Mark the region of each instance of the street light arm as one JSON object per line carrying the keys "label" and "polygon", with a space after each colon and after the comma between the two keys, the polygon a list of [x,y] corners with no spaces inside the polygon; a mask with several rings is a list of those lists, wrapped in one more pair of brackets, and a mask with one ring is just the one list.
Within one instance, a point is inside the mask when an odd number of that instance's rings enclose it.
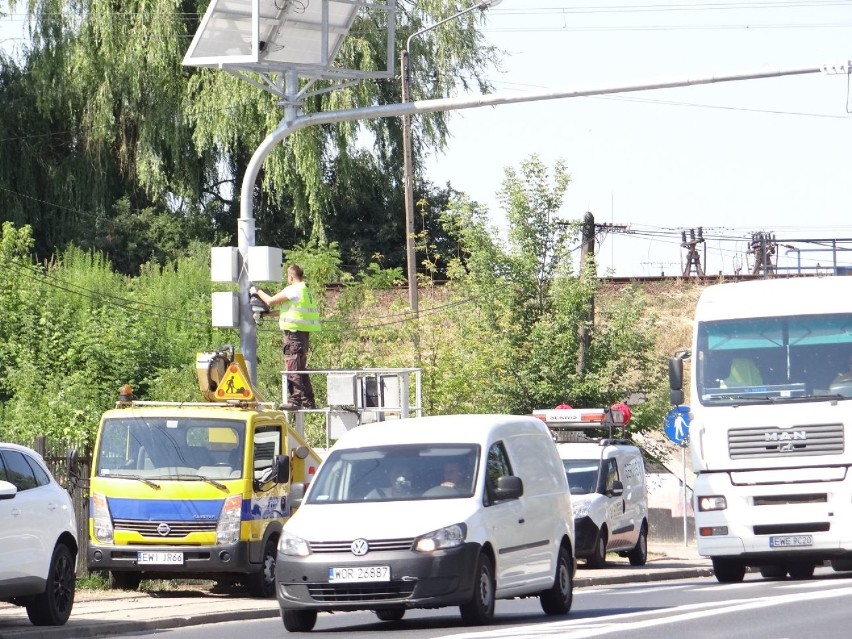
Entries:
{"label": "street light arm", "polygon": [[410,55],[410,47],[412,39],[424,33],[432,30],[443,24],[456,19],[475,10],[484,11],[490,7],[500,3],[501,0],[481,0],[477,4],[459,12],[411,34],[406,41],[406,52]]}

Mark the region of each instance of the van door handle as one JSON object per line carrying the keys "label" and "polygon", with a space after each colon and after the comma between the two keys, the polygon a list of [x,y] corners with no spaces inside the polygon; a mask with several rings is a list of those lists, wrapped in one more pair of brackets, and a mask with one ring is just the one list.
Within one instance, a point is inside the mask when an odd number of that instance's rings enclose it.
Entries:
{"label": "van door handle", "polygon": [[520,518],[518,521],[519,524],[521,524],[525,523],[525,519],[524,518]]}

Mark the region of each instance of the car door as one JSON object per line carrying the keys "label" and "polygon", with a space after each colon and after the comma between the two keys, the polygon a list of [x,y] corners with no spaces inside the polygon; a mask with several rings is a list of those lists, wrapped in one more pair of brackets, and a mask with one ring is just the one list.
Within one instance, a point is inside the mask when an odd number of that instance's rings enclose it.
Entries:
{"label": "car door", "polygon": [[485,506],[483,514],[495,552],[495,576],[498,589],[511,587],[524,582],[525,576],[525,562],[524,534],[526,524],[523,502],[519,499],[495,501],[492,496],[499,477],[513,475],[512,466],[503,442],[495,442],[488,450],[485,467],[486,497]]}
{"label": "car door", "polygon": [[602,475],[604,479],[604,493],[607,503],[607,519],[609,531],[608,548],[613,549],[621,547],[624,543],[625,533],[625,527],[629,526],[627,517],[625,501],[622,494],[617,495],[613,494],[617,482],[622,482],[617,458],[613,457],[602,460]]}
{"label": "car door", "polygon": [[0,451],[6,480],[15,485],[18,491],[14,498],[0,501],[0,573],[9,576],[13,575],[18,577],[37,576],[45,577],[46,573],[43,558],[43,538],[51,524],[51,517],[46,504],[43,490],[38,490],[47,478],[41,478],[41,482],[24,454],[18,450],[4,449]]}

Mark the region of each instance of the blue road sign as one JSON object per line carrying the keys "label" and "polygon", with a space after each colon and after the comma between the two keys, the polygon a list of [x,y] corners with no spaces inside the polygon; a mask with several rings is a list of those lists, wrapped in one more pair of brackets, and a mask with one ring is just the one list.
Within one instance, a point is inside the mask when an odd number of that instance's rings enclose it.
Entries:
{"label": "blue road sign", "polygon": [[665,432],[668,438],[676,444],[680,445],[684,445],[689,435],[689,406],[676,406],[669,411],[665,418]]}

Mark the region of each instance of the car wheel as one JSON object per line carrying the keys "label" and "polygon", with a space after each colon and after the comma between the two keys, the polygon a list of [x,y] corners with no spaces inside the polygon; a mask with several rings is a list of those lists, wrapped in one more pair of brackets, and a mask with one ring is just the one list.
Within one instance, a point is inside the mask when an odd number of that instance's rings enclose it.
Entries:
{"label": "car wheel", "polygon": [[559,549],[557,560],[554,586],[540,595],[540,603],[543,610],[547,615],[565,615],[570,611],[573,600],[573,560],[565,547]]}
{"label": "car wheel", "polygon": [[595,546],[592,553],[586,560],[586,565],[592,568],[602,568],[606,564],[606,560],[608,537],[606,528],[602,527],[595,542]]}
{"label": "car wheel", "polygon": [[760,567],[760,572],[762,577],[768,579],[785,579],[787,572],[786,567],[782,565],[768,565]]}
{"label": "car wheel", "polygon": [[647,553],[648,549],[647,542],[647,526],[643,523],[636,546],[628,552],[627,556],[631,565],[634,566],[644,566],[647,561]]}
{"label": "car wheel", "polygon": [[141,574],[137,572],[130,572],[110,571],[109,576],[109,585],[111,589],[126,590],[137,590],[141,582]]}
{"label": "car wheel", "polygon": [[261,570],[248,576],[248,591],[253,597],[262,598],[272,598],[275,594],[275,570],[277,555],[277,537],[268,539],[264,548]]}
{"label": "car wheel", "polygon": [[404,617],[405,613],[405,609],[401,608],[397,608],[395,609],[388,609],[376,610],[375,613],[378,619],[382,621],[399,621]]}
{"label": "car wheel", "polygon": [[281,612],[285,629],[291,632],[310,632],[314,628],[317,618],[317,610],[286,610]]}
{"label": "car wheel", "polygon": [[737,583],[742,582],[745,574],[745,564],[741,561],[722,557],[720,558],[713,558],[712,562],[714,573],[719,583]]}
{"label": "car wheel", "polygon": [[495,604],[495,583],[493,566],[489,556],[480,553],[476,566],[474,578],[474,591],[470,601],[460,606],[461,615],[464,622],[471,625],[483,625],[493,620]]}
{"label": "car wheel", "polygon": [[70,616],[74,601],[76,580],[74,555],[66,544],[58,544],[54,550],[49,567],[45,591],[29,600],[26,610],[31,623],[37,626],[57,626],[64,625]]}

